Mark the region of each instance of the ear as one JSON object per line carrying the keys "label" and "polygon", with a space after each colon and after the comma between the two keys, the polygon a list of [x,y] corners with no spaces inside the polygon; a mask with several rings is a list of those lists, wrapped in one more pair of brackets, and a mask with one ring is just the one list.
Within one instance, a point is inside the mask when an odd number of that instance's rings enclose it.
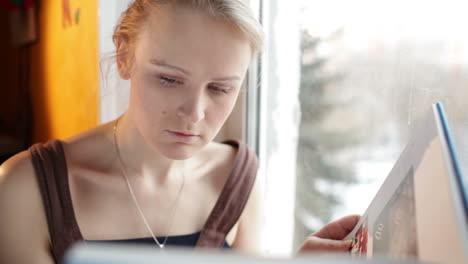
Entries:
{"label": "ear", "polygon": [[122,79],[126,80],[130,79],[130,73],[131,65],[128,46],[128,42],[122,39],[117,39],[116,42],[116,58],[117,66],[119,74]]}

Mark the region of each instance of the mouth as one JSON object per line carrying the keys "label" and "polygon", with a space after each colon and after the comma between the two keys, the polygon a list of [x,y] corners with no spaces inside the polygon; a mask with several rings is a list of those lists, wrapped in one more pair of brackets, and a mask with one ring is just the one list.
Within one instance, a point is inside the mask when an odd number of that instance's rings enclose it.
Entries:
{"label": "mouth", "polygon": [[201,135],[197,133],[193,132],[187,132],[166,130],[168,135],[169,135],[172,140],[178,143],[186,144],[187,145],[191,145],[195,143],[200,139]]}
{"label": "mouth", "polygon": [[200,135],[198,134],[193,133],[189,132],[186,132],[172,131],[168,130],[168,132],[176,136],[185,137],[197,137]]}

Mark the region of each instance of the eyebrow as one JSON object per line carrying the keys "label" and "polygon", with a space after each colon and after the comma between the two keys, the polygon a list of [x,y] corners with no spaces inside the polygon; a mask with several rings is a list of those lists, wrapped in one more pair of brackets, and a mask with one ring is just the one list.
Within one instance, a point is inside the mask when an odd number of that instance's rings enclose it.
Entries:
{"label": "eyebrow", "polygon": [[183,73],[187,75],[190,75],[190,73],[182,68],[169,64],[162,60],[155,59],[151,59],[150,62],[152,64],[158,66],[160,66],[174,69]]}
{"label": "eyebrow", "polygon": [[[158,66],[169,68],[176,70],[190,76],[192,74],[186,70],[182,68],[168,63],[163,60],[153,59],[151,59],[150,62],[152,64]],[[222,81],[239,80],[240,82],[241,78],[238,76],[229,76],[227,77],[216,78],[212,80],[214,81]]]}

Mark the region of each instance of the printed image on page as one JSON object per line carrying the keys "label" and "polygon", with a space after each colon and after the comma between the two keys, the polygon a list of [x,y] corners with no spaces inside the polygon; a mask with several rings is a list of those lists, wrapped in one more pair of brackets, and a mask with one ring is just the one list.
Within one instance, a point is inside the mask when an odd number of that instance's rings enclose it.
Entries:
{"label": "printed image on page", "polygon": [[350,252],[352,256],[356,256],[360,257],[362,256],[366,256],[368,248],[368,229],[367,216],[365,220],[361,222],[361,225],[357,231],[352,241],[350,249]]}
{"label": "printed image on page", "polygon": [[383,255],[393,257],[418,257],[417,242],[417,235],[414,188],[414,174],[413,169],[410,169],[406,176],[373,224],[373,247],[372,251],[373,255]]}

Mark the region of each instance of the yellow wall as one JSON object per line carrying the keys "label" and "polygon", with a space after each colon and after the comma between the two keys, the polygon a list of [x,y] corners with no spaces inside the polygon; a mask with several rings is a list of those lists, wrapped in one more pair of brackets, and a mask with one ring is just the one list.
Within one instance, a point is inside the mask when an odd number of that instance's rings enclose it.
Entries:
{"label": "yellow wall", "polygon": [[[70,10],[73,21],[71,26],[63,26],[63,17],[62,0],[42,0],[39,6],[39,42],[32,48],[32,93],[34,124],[33,142],[44,141],[51,138],[64,138],[97,125],[98,119],[98,49],[97,0],[70,0]],[[80,8],[80,17],[78,25],[74,19],[74,11]]]}

